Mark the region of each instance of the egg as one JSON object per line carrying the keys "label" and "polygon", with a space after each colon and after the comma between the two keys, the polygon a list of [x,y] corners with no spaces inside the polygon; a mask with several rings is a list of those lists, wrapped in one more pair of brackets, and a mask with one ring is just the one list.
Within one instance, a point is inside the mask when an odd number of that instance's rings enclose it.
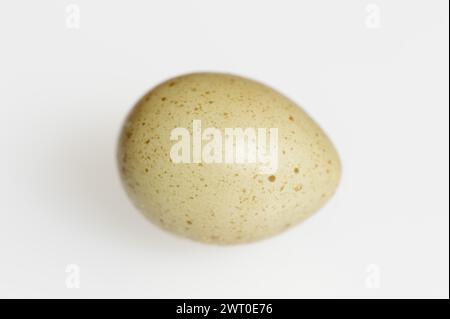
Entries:
{"label": "egg", "polygon": [[135,206],[154,223],[171,232],[196,241],[217,244],[235,244],[255,241],[275,235],[303,221],[322,207],[335,192],[341,175],[340,159],[334,146],[322,129],[295,103],[277,91],[259,82],[235,75],[216,73],[194,73],[173,78],[153,88],[138,101],[126,119],[119,139],[118,152],[118,161],[121,178],[128,194]]}

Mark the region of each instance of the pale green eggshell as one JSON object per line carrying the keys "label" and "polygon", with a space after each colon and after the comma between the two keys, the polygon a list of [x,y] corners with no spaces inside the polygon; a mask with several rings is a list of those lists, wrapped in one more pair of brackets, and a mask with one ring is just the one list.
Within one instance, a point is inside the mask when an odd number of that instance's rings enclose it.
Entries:
{"label": "pale green eggshell", "polygon": [[[198,241],[222,244],[230,244],[254,241],[276,234],[312,215],[326,202],[335,191],[339,181],[341,172],[340,160],[334,147],[320,127],[296,104],[276,91],[258,82],[233,75],[214,73],[194,73],[174,78],[161,84],[146,94],[131,111],[123,128],[119,143],[118,158],[121,176],[128,194],[137,207],[155,223],[172,232]],[[262,175],[256,164],[195,164],[173,163],[169,155],[174,141],[170,141],[171,130],[177,127],[187,127],[191,132],[193,119],[200,119],[203,127],[215,127],[221,130],[230,127],[278,128],[278,170],[271,175]]]}

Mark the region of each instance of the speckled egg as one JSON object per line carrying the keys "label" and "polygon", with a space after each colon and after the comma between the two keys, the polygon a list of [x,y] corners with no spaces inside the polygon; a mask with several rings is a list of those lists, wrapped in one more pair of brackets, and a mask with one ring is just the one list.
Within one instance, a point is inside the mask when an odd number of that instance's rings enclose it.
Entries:
{"label": "speckled egg", "polygon": [[148,92],[131,111],[123,127],[119,142],[118,157],[121,178],[129,196],[137,207],[153,222],[172,232],[197,241],[220,244],[231,244],[255,241],[278,233],[304,220],[318,210],[334,193],[340,179],[341,169],[339,157],[334,147],[322,129],[295,103],[275,90],[258,82],[234,75],[214,73],[195,73],[174,78],[163,83]]}

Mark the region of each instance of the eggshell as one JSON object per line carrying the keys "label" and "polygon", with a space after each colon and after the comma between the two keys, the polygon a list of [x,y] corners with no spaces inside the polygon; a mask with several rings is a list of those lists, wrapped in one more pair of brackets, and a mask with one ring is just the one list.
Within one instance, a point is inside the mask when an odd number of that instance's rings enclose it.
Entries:
{"label": "eggshell", "polygon": [[[291,100],[267,86],[252,80],[228,74],[210,73],[195,73],[174,78],[161,84],[147,93],[134,107],[126,120],[119,140],[118,159],[121,177],[128,194],[136,206],[153,222],[174,233],[202,242],[221,244],[231,244],[255,241],[278,233],[304,220],[318,210],[334,193],[340,179],[341,167],[337,152],[325,133],[304,111]],[[278,163],[276,171],[269,174],[261,172],[259,163],[174,163],[171,157],[171,150],[176,141],[170,139],[172,130],[181,126],[192,132],[194,120],[201,120],[202,128],[213,127],[223,131],[227,128],[278,128]]]}

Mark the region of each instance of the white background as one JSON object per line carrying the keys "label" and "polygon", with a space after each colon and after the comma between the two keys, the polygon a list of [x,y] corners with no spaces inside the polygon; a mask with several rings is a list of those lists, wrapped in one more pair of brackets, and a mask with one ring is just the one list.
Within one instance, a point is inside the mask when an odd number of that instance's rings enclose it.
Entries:
{"label": "white background", "polygon": [[[0,297],[150,297],[154,298],[277,297],[449,297],[449,200],[448,1],[361,1],[264,1],[258,0],[192,1],[1,1],[0,11]],[[341,156],[345,172],[336,196],[316,215],[303,224],[269,240],[242,246],[215,247],[180,239],[153,226],[135,210],[122,189],[116,169],[115,156],[116,138],[125,115],[140,96],[164,79],[188,72],[201,70],[231,72],[266,82],[301,104],[331,136]],[[80,270],[79,288],[73,288],[73,273],[72,263]],[[79,29],[71,22],[75,7],[80,9]]]}

